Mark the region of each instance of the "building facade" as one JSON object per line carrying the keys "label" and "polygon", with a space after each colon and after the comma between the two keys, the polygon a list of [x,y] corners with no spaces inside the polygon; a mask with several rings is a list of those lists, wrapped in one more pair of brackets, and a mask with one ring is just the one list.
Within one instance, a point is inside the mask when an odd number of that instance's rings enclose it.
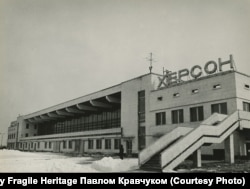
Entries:
{"label": "building facade", "polygon": [[[137,154],[141,151],[149,146],[156,141],[162,136],[178,127],[196,128],[214,113],[229,115],[238,110],[250,112],[250,76],[238,72],[233,69],[232,57],[230,55],[230,60],[223,62],[219,59],[218,64],[213,61],[208,62],[203,69],[199,66],[195,66],[190,70],[185,69],[178,72],[171,72],[163,75],[159,74],[151,73],[126,81],[106,89],[54,106],[26,115],[18,117],[15,123],[18,125],[16,135],[16,141],[19,143],[14,148],[26,151],[44,151],[74,153],[118,153],[120,144],[124,145],[124,150],[127,155]],[[240,156],[247,156],[250,152],[250,135],[249,131],[244,131],[242,138],[242,131],[237,130],[233,133],[234,139],[235,151],[235,155]],[[224,151],[224,142],[202,147],[202,154],[209,156],[219,157]],[[8,147],[12,144],[14,139],[8,139]],[[9,129],[9,136],[12,133],[11,126]],[[191,77],[192,79],[183,80]]]}
{"label": "building facade", "polygon": [[17,121],[13,121],[8,129],[7,145],[7,148],[10,149],[17,149],[18,147],[18,127],[19,125]]}

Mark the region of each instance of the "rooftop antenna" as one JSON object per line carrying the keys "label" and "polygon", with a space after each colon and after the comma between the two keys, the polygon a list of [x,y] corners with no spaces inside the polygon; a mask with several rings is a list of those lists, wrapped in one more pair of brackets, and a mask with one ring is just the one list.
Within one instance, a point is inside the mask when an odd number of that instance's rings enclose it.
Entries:
{"label": "rooftop antenna", "polygon": [[153,68],[152,64],[154,60],[153,59],[153,55],[151,51],[150,56],[151,57],[147,58],[150,63],[149,70],[151,74],[152,72],[152,68]]}

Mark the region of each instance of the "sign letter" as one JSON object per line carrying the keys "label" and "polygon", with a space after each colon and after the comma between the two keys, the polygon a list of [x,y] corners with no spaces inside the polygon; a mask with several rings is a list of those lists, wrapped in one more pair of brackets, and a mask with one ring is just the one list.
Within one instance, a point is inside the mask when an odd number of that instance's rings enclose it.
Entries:
{"label": "sign letter", "polygon": [[[210,61],[206,63],[204,69],[207,74],[211,74],[215,73],[217,69],[217,65],[215,61]],[[211,70],[209,70],[209,65],[213,65],[213,69]]]}
{"label": "sign letter", "polygon": [[230,68],[233,69],[234,68],[233,65],[233,58],[231,54],[230,56],[230,60],[223,62],[221,62],[221,58],[219,58],[219,71],[222,71],[222,66],[227,65],[225,64],[230,64]]}
{"label": "sign letter", "polygon": [[180,82],[182,81],[181,78],[189,75],[189,70],[187,69],[186,69],[179,70],[179,74],[178,72],[179,77],[180,78],[178,78]]}
{"label": "sign letter", "polygon": [[[194,78],[196,79],[197,78],[201,76],[202,72],[201,70],[202,70],[201,66],[197,65],[195,65],[195,66],[191,68],[191,70],[190,75]],[[200,71],[199,72],[195,74],[194,71],[195,69],[199,69]]]}
{"label": "sign letter", "polygon": [[174,83],[177,83],[177,72],[172,72],[167,74],[168,84],[170,84],[170,85]]}
{"label": "sign letter", "polygon": [[166,79],[166,75],[165,74],[162,78],[158,77],[158,78],[160,82],[158,86],[158,88],[161,88],[162,84],[166,87],[167,87],[167,84],[163,81]]}

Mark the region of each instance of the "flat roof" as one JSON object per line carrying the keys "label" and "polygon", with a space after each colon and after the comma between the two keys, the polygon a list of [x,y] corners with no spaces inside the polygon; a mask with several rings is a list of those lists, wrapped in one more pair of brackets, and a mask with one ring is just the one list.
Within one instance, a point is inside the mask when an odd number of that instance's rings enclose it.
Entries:
{"label": "flat roof", "polygon": [[223,75],[229,74],[232,73],[236,73],[250,78],[250,76],[246,74],[239,72],[235,70],[229,70],[227,71],[221,72],[209,75],[204,76],[196,79],[193,79],[177,83],[175,83],[171,85],[163,87],[162,87],[151,91],[153,92],[166,89],[169,88],[175,87],[177,86],[184,85],[188,83],[204,80],[211,78],[216,77]]}
{"label": "flat roof", "polygon": [[39,110],[35,112],[24,115],[23,114],[24,119],[28,119],[32,117],[38,116],[46,113],[55,111],[61,109],[76,105],[77,104],[83,103],[88,101],[91,100],[97,99],[107,95],[115,94],[116,93],[121,92],[121,85],[124,83],[141,78],[149,75],[153,75],[162,76],[161,74],[153,73],[148,73],[143,75],[127,80],[122,82],[116,85],[91,93],[85,95],[77,98],[60,103],[43,109]]}

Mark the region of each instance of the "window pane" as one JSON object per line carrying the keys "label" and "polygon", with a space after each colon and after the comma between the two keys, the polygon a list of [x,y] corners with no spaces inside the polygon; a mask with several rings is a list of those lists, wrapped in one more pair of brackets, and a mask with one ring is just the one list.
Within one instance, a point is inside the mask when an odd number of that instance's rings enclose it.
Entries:
{"label": "window pane", "polygon": [[72,141],[69,141],[69,149],[73,148],[72,147]]}
{"label": "window pane", "polygon": [[214,104],[212,105],[211,106],[211,110],[212,114],[215,113],[220,113],[219,110],[219,105],[218,104]]}
{"label": "window pane", "polygon": [[145,113],[140,113],[139,116],[139,122],[142,123],[140,122],[145,122]]}
{"label": "window pane", "polygon": [[214,112],[222,114],[227,114],[227,103],[220,103],[218,104],[213,104],[211,105],[211,109],[212,113],[216,113]]}
{"label": "window pane", "polygon": [[172,111],[172,123],[174,124],[178,123],[178,119],[177,112],[176,110],[174,111]]}
{"label": "window pane", "polygon": [[160,125],[160,114],[158,113],[156,113],[156,125]]}
{"label": "window pane", "polygon": [[199,121],[205,120],[204,119],[203,107],[198,107],[198,111]]}
{"label": "window pane", "polygon": [[111,139],[105,139],[105,149],[111,149]]}
{"label": "window pane", "polygon": [[115,139],[115,144],[114,149],[119,149],[120,145],[120,139]]}
{"label": "window pane", "polygon": [[250,112],[250,103],[244,102],[243,103],[243,110],[249,112]]}
{"label": "window pane", "polygon": [[139,97],[145,97],[145,91],[143,90],[144,91],[139,91],[138,94]]}
{"label": "window pane", "polygon": [[227,114],[227,103],[221,103],[221,114]]}
{"label": "window pane", "polygon": [[102,149],[102,140],[101,139],[97,139],[96,142],[96,149]]}
{"label": "window pane", "polygon": [[162,112],[162,125],[166,124],[166,116],[165,112]]}
{"label": "window pane", "polygon": [[183,123],[184,121],[183,109],[179,110],[179,123]]}
{"label": "window pane", "polygon": [[138,111],[141,112],[145,112],[145,99],[144,98],[140,98],[139,100],[139,104]]}
{"label": "window pane", "polygon": [[88,149],[93,149],[93,140],[88,140]]}
{"label": "window pane", "polygon": [[193,122],[197,121],[197,115],[196,108],[190,108],[190,121]]}

